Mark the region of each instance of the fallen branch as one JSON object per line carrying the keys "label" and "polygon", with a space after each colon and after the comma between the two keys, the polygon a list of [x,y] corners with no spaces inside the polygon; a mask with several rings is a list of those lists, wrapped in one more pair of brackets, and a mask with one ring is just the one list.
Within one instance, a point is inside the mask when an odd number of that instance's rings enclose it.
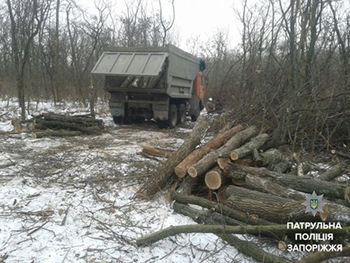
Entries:
{"label": "fallen branch", "polygon": [[[215,234],[219,237],[235,248],[241,253],[245,254],[247,256],[255,259],[259,262],[270,263],[288,263],[292,262],[280,257],[279,257],[271,253],[267,252],[260,248],[256,245],[248,241],[242,240],[235,236],[226,232],[222,234]],[[200,216],[200,211],[194,208],[187,206],[186,209],[187,213],[186,215],[190,217],[195,221],[200,224],[217,224],[217,221],[211,216]],[[182,213],[185,205],[178,204],[180,203],[175,202],[174,207],[174,211],[178,211],[175,209],[180,208]],[[268,236],[273,236],[274,234],[269,232],[263,232]],[[277,237],[284,233],[282,232],[274,233],[277,234],[273,237]],[[261,235],[261,232],[258,233]],[[274,225],[270,227],[274,227]]]}
{"label": "fallen branch", "polygon": [[256,234],[275,233],[279,233],[287,230],[286,225],[272,225],[250,226],[251,225],[243,226],[234,226],[212,225],[197,225],[188,225],[172,226],[148,235],[142,237],[136,240],[137,246],[141,246],[152,243],[156,242],[162,239],[180,234],[187,233],[202,233],[225,234]]}
{"label": "fallen branch", "polygon": [[333,252],[323,252],[319,251],[314,253],[311,253],[306,256],[297,263],[308,263],[323,262],[329,259],[332,259],[342,257],[346,257],[350,256],[350,245],[348,245],[341,250],[343,251]]}

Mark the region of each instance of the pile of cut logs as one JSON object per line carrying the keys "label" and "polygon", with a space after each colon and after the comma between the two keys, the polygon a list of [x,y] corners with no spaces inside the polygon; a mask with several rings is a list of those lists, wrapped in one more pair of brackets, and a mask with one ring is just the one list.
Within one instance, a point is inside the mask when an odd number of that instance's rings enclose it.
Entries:
{"label": "pile of cut logs", "polygon": [[103,127],[103,120],[93,118],[91,115],[63,115],[51,113],[46,113],[39,115],[35,116],[31,119],[27,120],[23,122],[19,122],[14,125],[16,132],[23,132],[23,124],[27,125],[25,130],[26,130],[32,133],[33,138],[38,138],[50,136],[64,137],[71,136],[77,136],[85,134],[98,135],[102,133]]}
{"label": "pile of cut logs", "polygon": [[[286,156],[276,149],[266,149],[262,152],[262,148],[269,138],[268,134],[260,133],[257,128],[252,126],[244,128],[241,124],[223,131],[204,144],[199,145],[208,124],[207,116],[201,116],[194,127],[191,134],[180,147],[177,151],[172,153],[166,152],[167,159],[160,167],[156,174],[148,179],[137,193],[137,197],[150,197],[154,195],[160,190],[169,189],[170,196],[175,202],[173,207],[175,211],[191,217],[200,224],[191,232],[213,232],[235,246],[238,250],[259,261],[270,262],[295,262],[271,254],[259,248],[254,244],[246,243],[227,233],[245,233],[272,238],[281,250],[285,250],[289,242],[295,242],[293,238],[295,233],[291,233],[286,227],[287,222],[339,222],[343,228],[335,233],[341,237],[337,242],[342,242],[344,249],[338,256],[350,256],[350,248],[346,242],[350,228],[349,187],[346,182],[342,183],[335,179],[343,174],[345,165],[341,162],[316,177],[306,175],[307,171],[305,166],[297,154]],[[305,202],[307,195],[311,195],[314,191],[324,199],[323,212],[317,212],[316,216],[306,212]],[[168,236],[162,231],[139,239],[136,244],[143,245]],[[172,229],[168,234],[189,233],[189,229],[180,227],[178,230]],[[316,259],[328,259],[336,255],[325,254],[316,254]],[[316,262],[314,258],[307,257],[301,262]],[[145,153],[152,154],[154,148],[144,148]],[[193,204],[206,208],[199,210],[194,208],[188,205]],[[228,232],[228,226],[240,226]],[[202,223],[217,226],[212,229]],[[157,154],[162,156],[162,150],[155,150]]]}

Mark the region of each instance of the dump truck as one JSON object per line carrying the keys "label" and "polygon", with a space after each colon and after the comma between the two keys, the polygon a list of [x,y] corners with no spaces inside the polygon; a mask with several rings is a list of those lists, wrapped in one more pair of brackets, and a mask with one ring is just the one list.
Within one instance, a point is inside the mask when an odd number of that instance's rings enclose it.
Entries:
{"label": "dump truck", "polygon": [[159,127],[174,127],[179,124],[185,122],[187,115],[191,116],[191,121],[196,121],[199,116],[204,104],[204,77],[202,72],[205,68],[204,61],[170,44],[164,47],[118,47],[106,49],[102,54],[92,70],[92,74],[103,75],[104,81],[104,88],[110,95],[109,107],[115,123],[120,124],[129,124],[134,121],[147,119],[156,121]]}

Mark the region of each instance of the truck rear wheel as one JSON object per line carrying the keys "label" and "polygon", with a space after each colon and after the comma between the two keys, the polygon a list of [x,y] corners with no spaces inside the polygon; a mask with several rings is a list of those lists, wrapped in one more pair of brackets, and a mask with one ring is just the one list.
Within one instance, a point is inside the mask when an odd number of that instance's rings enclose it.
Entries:
{"label": "truck rear wheel", "polygon": [[178,110],[176,105],[174,104],[170,104],[169,111],[169,116],[168,120],[169,126],[171,128],[177,127],[176,126],[178,122]]}
{"label": "truck rear wheel", "polygon": [[180,107],[178,109],[178,123],[182,124],[185,123],[186,119],[186,106],[184,104],[180,104]]}

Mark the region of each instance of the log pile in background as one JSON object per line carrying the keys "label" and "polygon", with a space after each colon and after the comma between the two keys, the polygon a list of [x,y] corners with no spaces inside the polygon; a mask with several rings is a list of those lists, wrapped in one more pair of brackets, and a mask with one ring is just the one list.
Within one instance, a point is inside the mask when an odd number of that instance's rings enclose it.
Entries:
{"label": "log pile in background", "polygon": [[[253,126],[245,128],[240,124],[216,136],[200,147],[179,155],[175,152],[171,157],[177,156],[176,161],[172,163],[171,170],[167,171],[167,183],[163,183],[158,189],[162,189],[166,186],[171,189],[171,199],[175,201],[174,207],[175,211],[191,217],[197,222],[214,225],[235,226],[239,225],[248,231],[252,226],[261,225],[268,225],[268,231],[264,232],[250,233],[259,237],[263,236],[273,238],[280,249],[285,249],[287,240],[293,240],[294,236],[285,228],[287,222],[340,222],[343,227],[342,231],[338,231],[336,235],[347,236],[350,223],[350,215],[349,200],[350,190],[346,183],[341,183],[333,180],[344,173],[344,165],[340,164],[315,178],[303,174],[303,164],[299,156],[295,154],[287,156],[276,149],[268,149],[263,152],[260,150],[269,139],[269,135],[259,132],[257,128]],[[323,213],[318,212],[315,217],[309,213],[305,213],[306,207],[302,204],[306,199],[306,194],[312,194],[313,190],[319,195],[323,194],[323,201],[326,202]],[[264,250],[246,249],[244,253],[258,260],[269,258],[266,262],[292,262],[283,258],[277,258]],[[158,240],[165,237],[165,233],[155,233],[147,237],[142,237],[136,242],[140,245]],[[242,245],[236,239],[232,240],[220,230],[213,228],[213,232],[230,243]],[[208,210],[192,208],[191,204],[203,207]],[[143,193],[147,193],[147,182],[142,188]],[[195,232],[206,232],[198,226]],[[240,233],[234,227],[231,233]],[[189,138],[182,147],[189,144]],[[163,171],[168,162],[162,165]],[[342,239],[336,242],[342,242],[347,239]],[[152,194],[156,193],[153,187]],[[293,163],[296,168],[292,169]]]}
{"label": "log pile in background", "polygon": [[92,135],[98,135],[102,133],[103,128],[103,121],[99,119],[95,119],[89,115],[81,115],[77,116],[61,115],[52,113],[40,114],[42,115],[35,116],[31,119],[26,121],[26,125],[29,131],[31,131],[34,138],[38,138],[50,136],[62,137],[73,136],[77,136],[85,134]]}

